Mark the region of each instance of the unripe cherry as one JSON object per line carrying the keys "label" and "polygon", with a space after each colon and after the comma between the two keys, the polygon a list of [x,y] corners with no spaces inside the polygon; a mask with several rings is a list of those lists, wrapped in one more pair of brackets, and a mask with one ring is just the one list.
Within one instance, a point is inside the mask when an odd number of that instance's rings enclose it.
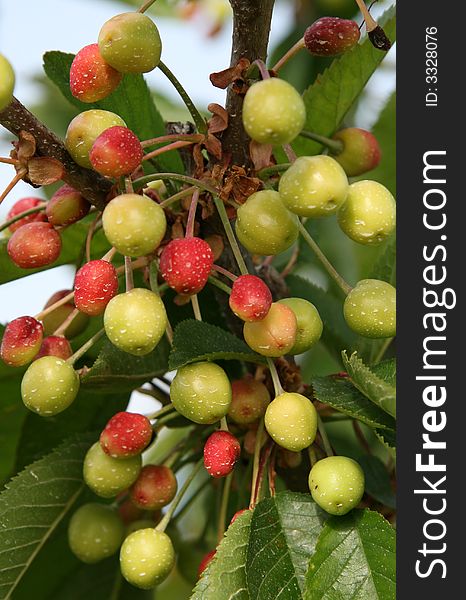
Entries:
{"label": "unripe cherry", "polygon": [[141,456],[139,455],[124,459],[117,459],[107,455],[102,449],[100,443],[96,441],[88,451],[85,457],[83,467],[83,476],[86,483],[94,493],[101,497],[108,498],[114,497],[131,486],[137,478],[142,466]]}
{"label": "unripe cherry", "polygon": [[173,569],[175,562],[175,554],[172,542],[166,533],[150,528],[134,531],[124,541],[120,551],[120,565],[122,574],[129,583],[141,589],[150,589],[165,580]]}
{"label": "unripe cherry", "polygon": [[19,367],[24,365],[32,361],[39,351],[43,340],[43,327],[41,323],[34,318],[29,316],[23,316],[15,319],[6,325],[0,348],[0,356],[4,363],[10,366]]}
{"label": "unripe cherry", "polygon": [[31,363],[24,375],[21,384],[21,393],[23,401],[27,408],[43,417],[53,416],[63,411],[70,406],[77,396],[80,385],[79,377],[72,365],[60,358],[52,356],[45,356]]}
{"label": "unripe cherry", "polygon": [[74,285],[75,292],[74,297],[75,306],[83,313],[92,316],[99,315],[103,313],[107,305],[110,301],[118,292],[118,276],[116,270],[110,262],[103,260],[93,260],[83,265],[76,274]]}
{"label": "unripe cherry", "polygon": [[120,126],[114,126],[106,130],[97,137],[91,149],[89,156],[93,169],[104,176],[116,178],[126,175],[130,175],[141,163],[143,156],[143,150],[140,142],[138,138],[130,129]]}
{"label": "unripe cherry", "polygon": [[271,357],[277,357],[282,356],[290,352],[296,342],[297,326],[297,322],[296,317],[292,309],[283,304],[273,303],[267,315],[263,320],[254,322],[245,322],[243,329],[243,333],[246,343],[255,351],[264,356]]}
{"label": "unripe cherry", "polygon": [[42,222],[33,222],[22,226],[13,233],[8,242],[7,247],[7,252],[11,259],[18,267],[26,269],[43,267],[56,261],[60,255],[61,249],[61,239],[59,233],[53,228],[51,224]]}
{"label": "unripe cherry", "polygon": [[206,554],[201,561],[198,568],[198,579],[202,574],[213,559],[214,558],[216,553],[216,549],[214,549]]}
{"label": "unripe cherry", "polygon": [[[7,214],[6,220],[9,220],[22,213],[30,209],[38,207],[44,203],[43,199],[35,197],[26,197],[17,201],[11,208]],[[39,212],[28,215],[10,225],[8,229],[12,233],[27,223],[38,222],[46,222],[47,220],[44,211]]]}
{"label": "unripe cherry", "polygon": [[35,359],[38,359],[44,356],[52,356],[60,358],[66,360],[72,356],[73,352],[69,342],[65,337],[61,336],[49,336],[44,338],[42,344],[38,353]]}
{"label": "unripe cherry", "polygon": [[13,98],[13,94],[15,83],[15,75],[10,63],[1,53],[0,55],[0,111],[3,111],[11,102]]}
{"label": "unripe cherry", "polygon": [[125,122],[116,113],[98,109],[91,109],[77,115],[70,123],[67,130],[65,138],[65,144],[66,148],[76,163],[85,168],[91,168],[91,163],[89,157],[89,153],[93,144],[99,135],[108,128],[115,126],[126,126]]}
{"label": "unripe cherry", "polygon": [[384,338],[393,337],[396,333],[396,289],[387,282],[373,279],[366,279],[358,282],[356,286],[350,291],[344,302],[343,310],[345,319],[349,327],[358,334],[370,338]]}
{"label": "unripe cherry", "polygon": [[225,477],[232,472],[239,457],[241,452],[241,447],[239,442],[235,436],[228,431],[219,430],[212,433],[207,440],[204,446],[204,465],[209,474],[215,478]]}
{"label": "unripe cherry", "polygon": [[[48,336],[52,335],[55,331],[64,321],[75,308],[74,302],[70,301],[56,308],[45,316],[42,320],[44,327],[44,334]],[[89,322],[89,317],[82,313],[78,313],[63,333],[68,339],[72,339],[84,331]],[[45,305],[44,309],[48,308],[69,294],[71,290],[60,290],[52,295]]]}
{"label": "unripe cherry", "polygon": [[251,376],[247,376],[239,380],[233,381],[231,385],[232,389],[232,399],[228,413],[228,417],[238,425],[248,425],[257,421],[263,416],[270,401],[270,395],[265,385]]}
{"label": "unripe cherry", "polygon": [[134,257],[143,256],[152,252],[157,248],[165,235],[166,227],[166,220],[164,211],[156,202],[145,196],[130,193],[120,195],[112,199],[105,208],[102,219],[104,232],[109,242],[123,255]]}
{"label": "unripe cherry", "polygon": [[214,258],[213,253],[209,245],[203,239],[196,237],[188,237],[173,240],[165,247],[160,258],[160,271],[167,284],[180,294],[196,294],[201,291],[206,284],[213,265]]}
{"label": "unripe cherry", "polygon": [[323,324],[318,311],[316,307],[310,302],[301,298],[287,298],[279,301],[279,303],[286,305],[294,312],[297,322],[296,341],[289,353],[293,355],[300,354],[310,349],[321,337],[323,329]]}
{"label": "unripe cherry", "polygon": [[151,71],[159,65],[161,53],[161,39],[157,28],[153,21],[146,15],[134,11],[117,15],[105,22],[100,31],[98,40],[100,52],[105,60],[116,69],[123,73],[143,73]]}
{"label": "unripe cherry", "polygon": [[136,356],[142,356],[151,352],[158,344],[165,332],[167,324],[167,318],[164,305],[159,296],[149,290],[141,288],[136,288],[125,293],[115,296],[107,305],[104,315],[104,326],[107,337],[116,347],[123,351]]}
{"label": "unripe cherry", "polygon": [[72,95],[83,102],[88,103],[96,102],[105,98],[115,90],[121,82],[122,76],[119,72],[108,64],[102,57],[100,53],[98,44],[91,44],[82,48],[76,55],[72,63],[70,71],[70,87]]}
{"label": "unripe cherry", "polygon": [[264,318],[267,314],[272,303],[272,295],[269,288],[259,277],[252,275],[242,275],[237,278],[233,284],[231,294],[229,298],[229,305],[232,311],[240,318],[245,321],[258,321]]}
{"label": "unripe cherry", "polygon": [[277,444],[286,449],[294,452],[298,452],[308,447],[314,442],[317,431],[317,413],[315,408],[311,401],[301,394],[284,392],[273,400],[268,407],[265,416],[265,426],[268,433]]}
{"label": "unripe cherry", "polygon": [[159,510],[171,502],[175,496],[177,491],[177,480],[172,470],[168,467],[164,465],[145,465],[141,471],[137,479],[130,489],[130,498],[134,505],[145,510]]}
{"label": "unripe cherry", "polygon": [[91,207],[90,203],[86,200],[82,194],[70,186],[65,184],[57,190],[47,204],[45,213],[49,222],[54,226],[68,226],[80,220],[87,215]]}
{"label": "unripe cherry", "polygon": [[370,171],[379,165],[381,157],[381,151],[377,140],[373,134],[366,130],[358,128],[347,128],[341,130],[334,134],[333,139],[343,143],[343,151],[337,154],[330,152],[331,156],[342,166],[348,177],[355,177]]}
{"label": "unripe cherry", "polygon": [[125,412],[118,412],[108,422],[101,434],[100,439],[100,445],[105,453],[115,458],[126,458],[138,455],[148,446],[152,439],[153,435],[153,431],[150,421],[143,415],[137,413]]}
{"label": "unripe cherry", "polygon": [[304,36],[304,40],[305,46],[310,53],[316,56],[333,57],[344,53],[350,50],[358,43],[360,36],[360,32],[358,24],[354,21],[335,17],[322,17],[306,29]]}

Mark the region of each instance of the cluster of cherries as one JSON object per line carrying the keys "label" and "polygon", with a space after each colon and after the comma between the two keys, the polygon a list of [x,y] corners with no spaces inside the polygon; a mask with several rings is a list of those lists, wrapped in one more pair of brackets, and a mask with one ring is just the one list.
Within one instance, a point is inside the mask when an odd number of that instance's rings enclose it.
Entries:
{"label": "cluster of cherries", "polygon": [[[133,261],[133,269],[155,262],[165,283],[183,297],[197,295],[216,271],[214,248],[187,228],[185,237],[167,240],[167,217],[158,199],[130,191],[111,198],[102,214],[102,227],[112,250],[101,259],[88,261],[76,273],[73,291],[58,292],[39,315],[18,317],[6,326],[0,353],[5,364],[18,367],[28,365],[20,390],[26,407],[42,416],[53,416],[65,410],[79,394],[80,376],[73,366],[76,360],[68,340],[84,327],[87,318],[102,315],[106,337],[120,350],[139,357],[155,350],[169,326],[161,295],[142,286],[119,293],[118,275],[126,268],[111,265],[115,251]],[[152,422],[142,414],[116,413],[84,460],[84,479],[93,492],[103,498],[117,498],[114,506],[92,503],[78,509],[69,523],[69,540],[72,551],[84,562],[94,563],[120,550],[122,574],[130,583],[148,589],[166,578],[176,561],[173,546],[158,511],[173,501],[178,490],[175,475],[168,464],[142,466],[142,453],[154,439]],[[349,183],[348,178],[367,172],[376,166],[381,158],[377,142],[369,132],[350,127],[335,134],[329,155],[297,157],[281,176],[277,188],[254,192],[237,210],[235,227],[238,240],[252,255],[275,256],[290,248],[298,239],[302,218],[319,218],[337,213],[340,227],[354,241],[368,245],[380,244],[391,235],[395,226],[395,201],[387,188],[372,180]],[[174,410],[195,424],[211,426],[221,421],[221,428],[210,434],[203,446],[205,468],[213,478],[231,474],[241,454],[240,436],[246,453],[271,438],[289,463],[299,462],[299,453],[315,443],[319,417],[311,400],[298,392],[286,392],[276,385],[274,400],[262,380],[249,377],[231,383],[224,369],[212,362],[199,362],[180,367],[171,383],[170,397]],[[70,73],[70,91],[83,102],[96,102],[116,90],[124,73],[148,72],[160,64],[161,40],[154,22],[142,13],[124,13],[109,20],[102,28],[97,43],[85,47],[75,56]],[[245,273],[238,277],[229,273],[232,283],[228,306],[243,322],[244,339],[251,349],[269,359],[306,352],[319,340],[324,326],[315,305],[301,298],[287,298],[274,302],[270,288],[257,276]],[[42,209],[43,201],[34,197],[21,200],[9,211],[10,231],[7,254],[21,268],[41,267],[53,263],[61,253],[60,231],[86,216],[92,207],[80,193],[65,184]],[[69,125],[64,144],[75,161],[109,178],[131,177],[145,158],[141,142],[117,114],[95,109],[80,113]],[[253,83],[244,98],[243,127],[255,143],[273,145],[288,145],[303,129],[307,112],[302,98],[291,85],[275,76]],[[309,487],[315,502],[331,514],[345,514],[360,502],[365,488],[362,468],[350,458],[330,456],[317,461],[309,473]],[[345,296],[344,316],[352,330],[371,339],[395,336],[395,289],[384,281],[362,280]],[[351,49],[359,41],[359,29],[353,21],[325,18],[308,28],[302,43],[315,55],[334,56]],[[11,101],[14,82],[0,76],[0,111]],[[257,441],[260,420],[264,419],[264,438]],[[8,69],[7,60],[0,56],[0,73]],[[214,550],[203,560],[202,570],[215,554]],[[139,510],[152,515],[141,522]],[[227,429],[227,419],[234,429],[236,436]],[[128,531],[124,521],[132,520]]]}

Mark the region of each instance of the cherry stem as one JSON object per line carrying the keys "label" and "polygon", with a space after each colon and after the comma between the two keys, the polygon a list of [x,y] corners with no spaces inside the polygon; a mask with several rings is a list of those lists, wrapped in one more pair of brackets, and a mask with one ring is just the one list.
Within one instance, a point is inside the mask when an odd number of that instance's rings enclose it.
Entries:
{"label": "cherry stem", "polygon": [[317,244],[305,228],[302,222],[299,220],[299,229],[302,236],[321,263],[329,275],[341,289],[345,295],[349,294],[352,288],[336,270],[321,250]]}
{"label": "cherry stem", "polygon": [[168,525],[178,505],[192,482],[193,481],[203,465],[203,458],[201,458],[196,464],[188,477],[186,478],[185,482],[170,505],[167,511],[162,519],[156,527],[155,526],[156,531],[164,532]]}
{"label": "cherry stem", "polygon": [[105,332],[104,327],[95,334],[84,344],[70,357],[67,360],[68,363],[72,365],[84,355],[99,339],[103,336]]}
{"label": "cherry stem", "polygon": [[321,418],[320,415],[317,415],[318,425],[318,430],[320,435],[322,439],[323,445],[327,456],[333,456],[334,454],[333,450],[326,432],[325,427]]}
{"label": "cherry stem", "polygon": [[267,179],[271,176],[286,171],[291,165],[291,163],[283,163],[264,168],[257,172],[256,176],[263,180]]}
{"label": "cherry stem", "polygon": [[190,297],[193,310],[195,318],[198,321],[202,321],[202,315],[201,315],[199,303],[197,294],[195,294]]}
{"label": "cherry stem", "polygon": [[102,214],[100,211],[92,222],[89,227],[86,238],[85,248],[86,254],[86,260],[88,263],[91,259],[91,247],[92,239],[94,235],[98,225],[99,220]]}
{"label": "cherry stem", "polygon": [[311,467],[311,468],[316,464],[317,460],[317,458],[314,446],[312,444],[310,447],[309,445],[308,451]]}
{"label": "cherry stem", "polygon": [[196,212],[198,204],[199,197],[200,191],[198,188],[195,188],[190,205],[187,221],[186,227],[185,238],[192,238],[194,235],[194,229]]}
{"label": "cherry stem", "polygon": [[[158,419],[162,416],[174,410],[174,407],[172,403],[169,403],[157,411],[148,415],[146,415],[147,419],[151,420]],[[148,396],[149,395],[153,395],[153,391],[144,389],[145,388],[140,388],[136,391],[143,393],[149,392]]]}
{"label": "cherry stem", "polygon": [[146,154],[143,158],[143,162],[156,157],[166,152],[192,145],[195,142],[189,141],[176,141]]}
{"label": "cherry stem", "polygon": [[183,198],[192,194],[194,190],[199,188],[197,188],[193,186],[192,187],[182,190],[166,199],[161,202],[160,205],[162,208],[166,208],[172,204]]}
{"label": "cherry stem", "polygon": [[169,135],[161,136],[154,138],[149,139],[141,142],[141,146],[144,148],[158,144],[167,142],[180,141],[188,141],[196,143],[201,142],[204,138],[204,136],[200,134],[173,134]]}
{"label": "cherry stem", "polygon": [[371,455],[372,453],[370,446],[367,441],[367,440],[364,435],[359,423],[357,420],[353,420],[352,423],[355,434],[359,442],[367,454]]}
{"label": "cherry stem", "polygon": [[295,43],[277,62],[272,68],[271,70],[276,73],[292,58],[305,47],[304,37],[303,37]]}
{"label": "cherry stem", "polygon": [[248,270],[232,229],[223,201],[218,197],[218,196],[214,196],[214,201],[221,220],[226,234],[240,271],[242,275],[248,274]]}
{"label": "cherry stem", "polygon": [[260,421],[256,434],[253,459],[253,471],[252,476],[251,493],[249,509],[253,509],[255,505],[255,493],[257,480],[258,476],[260,456],[261,448],[261,444],[264,431],[264,420],[263,417]]}
{"label": "cherry stem", "polygon": [[269,492],[271,497],[275,497],[275,481],[276,475],[275,466],[277,451],[277,447],[273,446],[272,452],[268,466],[268,474]]}
{"label": "cherry stem", "polygon": [[117,251],[113,246],[101,259],[102,260],[106,261],[111,263]]}
{"label": "cherry stem", "polygon": [[218,525],[218,542],[219,544],[224,535],[226,527],[226,517],[228,508],[228,504],[232,482],[234,473],[231,471],[225,479],[222,492],[222,497]]}
{"label": "cherry stem", "polygon": [[41,212],[45,209],[46,204],[45,201],[42,205],[31,208],[21,213],[16,215],[7,221],[6,221],[0,225],[0,232],[6,229],[11,225],[20,220],[30,215]]}
{"label": "cherry stem", "polygon": [[344,143],[339,140],[333,140],[329,138],[315,133],[307,130],[302,130],[299,135],[305,138],[310,139],[328,147],[334,155],[337,155],[344,151]]}
{"label": "cherry stem", "polygon": [[282,147],[287,157],[291,164],[292,163],[297,159],[297,156],[290,144],[289,143],[287,144],[283,144]]}
{"label": "cherry stem", "polygon": [[260,458],[257,475],[254,492],[253,506],[251,508],[255,506],[260,499],[262,484],[265,472],[265,467],[268,461],[274,446],[272,439],[267,444]]}
{"label": "cherry stem", "polygon": [[207,124],[205,120],[201,115],[184,88],[169,68],[160,60],[158,67],[169,80],[178,92],[189,111],[193,119],[197,129],[201,133],[207,133]]}
{"label": "cherry stem", "polygon": [[173,335],[174,337],[173,329],[167,317],[167,322],[166,329],[165,333],[168,341],[171,347],[173,344]]}
{"label": "cherry stem", "polygon": [[125,255],[124,260],[125,274],[126,292],[127,292],[131,291],[134,287],[134,283],[133,272],[132,266],[131,257]]}
{"label": "cherry stem", "polygon": [[251,66],[256,65],[257,65],[258,68],[262,79],[265,80],[270,78],[270,74],[265,64],[261,59],[258,59],[253,62]]}
{"label": "cherry stem", "polygon": [[229,430],[226,418],[225,416],[221,418],[220,423],[220,428],[218,428],[222,431],[226,431],[228,432]]}
{"label": "cherry stem", "polygon": [[158,295],[159,295],[158,275],[158,266],[156,260],[152,260],[149,266],[149,282],[151,290]]}
{"label": "cherry stem", "polygon": [[0,196],[0,204],[12,190],[15,186],[27,173],[26,169],[21,169],[7,186],[3,192]]}
{"label": "cherry stem", "polygon": [[142,13],[143,13],[149,9],[155,2],[157,0],[148,0],[139,8],[137,12]]}
{"label": "cherry stem", "polygon": [[48,307],[44,309],[40,312],[34,317],[37,320],[42,321],[44,317],[51,313],[57,308],[73,300],[74,296],[74,290],[59,300]]}
{"label": "cherry stem", "polygon": [[223,275],[232,281],[235,282],[238,277],[226,269],[218,265],[214,264],[212,268],[214,270]]}
{"label": "cherry stem", "polygon": [[139,189],[147,183],[158,180],[170,180],[182,182],[209,192],[214,196],[217,194],[217,190],[208,184],[191,177],[185,175],[174,173],[158,173],[139,178],[132,182],[135,189]]}
{"label": "cherry stem", "polygon": [[284,278],[289,274],[291,273],[299,257],[299,245],[295,245],[295,247],[290,258],[288,262],[280,274],[282,278]]}
{"label": "cherry stem", "polygon": [[366,24],[366,29],[368,33],[372,31],[378,27],[377,23],[368,10],[364,0],[355,0],[360,10]]}
{"label": "cherry stem", "polygon": [[274,387],[275,395],[278,396],[284,393],[278,374],[275,364],[271,358],[267,357],[267,364],[270,371]]}
{"label": "cherry stem", "polygon": [[222,282],[217,278],[214,276],[209,276],[208,281],[210,283],[215,286],[229,295],[231,294],[231,288]]}
{"label": "cherry stem", "polygon": [[58,328],[54,331],[52,335],[55,336],[60,336],[64,335],[65,332],[68,327],[79,313],[79,310],[76,308],[74,308],[65,319]]}
{"label": "cherry stem", "polygon": [[383,343],[374,361],[374,364],[377,364],[382,361],[383,358],[386,352],[390,346],[394,338],[387,338]]}
{"label": "cherry stem", "polygon": [[[164,404],[166,404],[168,396],[161,390],[159,388],[155,387],[154,389],[150,390],[143,388],[138,388],[135,390],[144,395],[145,395],[149,396],[159,401]],[[147,418],[151,418],[153,417],[149,417]]]}

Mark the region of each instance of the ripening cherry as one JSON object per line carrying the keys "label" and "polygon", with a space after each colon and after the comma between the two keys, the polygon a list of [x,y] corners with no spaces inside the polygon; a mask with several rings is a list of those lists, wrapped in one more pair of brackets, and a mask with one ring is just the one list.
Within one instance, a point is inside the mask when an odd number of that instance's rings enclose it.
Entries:
{"label": "ripening cherry", "polygon": [[[43,199],[35,197],[26,197],[17,201],[12,207],[7,214],[6,220],[9,220],[30,209],[39,207],[44,204]],[[10,225],[8,229],[12,233],[24,225],[33,222],[46,222],[47,218],[44,211],[39,212],[28,215]]]}
{"label": "ripening cherry", "polygon": [[213,265],[214,257],[211,249],[207,242],[200,238],[196,237],[188,237],[172,240],[164,249],[160,258],[160,271],[167,284],[180,294],[192,295],[201,291],[206,284]]}
{"label": "ripening cherry", "polygon": [[355,21],[333,17],[323,17],[316,21],[306,29],[304,36],[304,43],[309,53],[315,56],[334,57],[342,54],[352,49],[358,43],[360,36],[359,26]]}
{"label": "ripening cherry", "polygon": [[386,338],[395,336],[396,332],[396,289],[387,282],[373,279],[366,279],[358,282],[345,299],[343,309],[345,319],[349,327],[358,334],[370,338]]}
{"label": "ripening cherry", "polygon": [[265,426],[268,433],[277,444],[286,449],[294,452],[298,452],[308,447],[314,442],[317,431],[317,412],[312,402],[302,394],[285,392],[275,398],[268,406],[265,416]]}
{"label": "ripening cherry", "polygon": [[143,73],[151,71],[159,65],[162,46],[160,36],[157,28],[153,21],[146,15],[135,12],[127,12],[116,16],[105,22],[100,31],[98,41],[100,51],[103,58],[113,67],[121,73]]}
{"label": "ripening cherry", "polygon": [[292,309],[283,304],[273,303],[267,315],[263,320],[254,322],[245,322],[243,329],[243,333],[246,343],[255,351],[264,356],[271,357],[277,357],[282,356],[290,352],[296,342],[297,326],[297,319]]}
{"label": "ripening cherry", "polygon": [[294,312],[297,322],[296,341],[289,353],[295,355],[305,352],[311,348],[321,337],[323,329],[323,324],[317,309],[311,302],[301,298],[287,298],[279,301],[279,303],[286,305]]}
{"label": "ripening cherry", "polygon": [[[69,301],[54,309],[42,319],[44,330],[44,334],[48,336],[52,335],[56,330],[65,320],[75,308],[73,301]],[[89,322],[89,316],[79,312],[65,330],[64,335],[69,339],[76,337],[85,330]],[[48,308],[69,294],[71,290],[60,290],[52,295],[45,305],[44,309]]]}
{"label": "ripening cherry", "polygon": [[130,174],[140,165],[143,158],[143,150],[140,142],[138,138],[130,129],[120,126],[115,126],[107,129],[98,136],[91,149],[89,156],[93,169],[104,176],[115,178]]}
{"label": "ripening cherry", "polygon": [[69,342],[65,337],[61,336],[49,336],[44,338],[42,344],[38,353],[35,359],[38,359],[44,356],[52,356],[60,358],[66,360],[72,356],[73,352],[71,346]]}
{"label": "ripening cherry", "polygon": [[153,435],[153,431],[150,421],[143,415],[137,413],[125,412],[119,412],[110,419],[101,434],[100,439],[100,443],[102,448],[105,453],[115,458],[126,458],[138,455],[148,446],[152,439]]}
{"label": "ripening cherry", "polygon": [[96,102],[105,98],[109,95],[117,88],[121,81],[122,77],[121,73],[109,65],[102,57],[100,53],[98,44],[91,44],[82,48],[76,55],[72,63],[70,71],[70,89],[73,96],[85,103],[91,103]]}
{"label": "ripening cherry", "polygon": [[7,58],[0,53],[0,111],[3,111],[11,102],[13,98],[13,94],[15,83],[15,75],[12,67]]}
{"label": "ripening cherry", "polygon": [[235,436],[228,431],[219,430],[212,433],[206,441],[203,452],[204,456],[204,465],[209,474],[215,478],[225,477],[232,472],[239,457],[241,452],[241,447],[239,442]]}
{"label": "ripening cherry", "polygon": [[19,267],[24,269],[37,268],[51,264],[57,260],[61,251],[61,239],[59,233],[53,228],[51,224],[43,222],[33,222],[22,226],[13,233],[8,242],[7,247],[8,254],[12,261]]}
{"label": "ripening cherry", "polygon": [[269,288],[259,277],[252,275],[242,275],[237,278],[233,284],[231,293],[229,299],[229,305],[232,311],[240,318],[245,321],[258,321],[264,318],[267,314],[272,303],[272,295]]}
{"label": "ripening cherry", "polygon": [[264,384],[256,380],[251,376],[247,376],[239,380],[231,382],[232,394],[232,399],[228,413],[228,417],[235,423],[239,425],[249,425],[259,420],[265,413],[267,407],[271,399],[268,390]]}
{"label": "ripening cherry", "polygon": [[87,215],[91,207],[90,203],[86,200],[82,194],[70,186],[65,184],[57,190],[47,204],[45,213],[49,222],[54,226],[68,226],[80,220]]}
{"label": "ripening cherry", "polygon": [[166,533],[150,528],[138,530],[130,534],[124,541],[120,551],[120,564],[122,575],[132,585],[142,589],[150,589],[159,584],[168,577],[175,564],[175,554],[172,542]]}
{"label": "ripening cherry", "polygon": [[341,130],[334,134],[333,139],[343,143],[343,149],[340,153],[336,154],[330,151],[330,154],[343,168],[348,177],[355,177],[365,173],[377,167],[380,162],[381,156],[381,151],[377,140],[373,134],[366,130],[358,128],[347,128]]}
{"label": "ripening cherry", "polygon": [[15,319],[6,325],[0,348],[0,356],[4,363],[10,366],[19,367],[31,362],[40,350],[43,338],[43,327],[41,323],[34,318],[29,316],[23,316]]}
{"label": "ripening cherry", "polygon": [[175,496],[177,491],[177,480],[172,470],[168,467],[164,465],[154,465],[150,464],[143,467],[137,479],[132,486],[129,493],[130,499],[136,507],[146,510],[158,510],[169,504]]}
{"label": "ripening cherry", "polygon": [[83,265],[76,273],[74,285],[75,292],[74,297],[75,306],[83,313],[90,316],[94,316],[102,314],[110,301],[118,292],[118,276],[116,270],[110,262],[103,260],[93,260]]}

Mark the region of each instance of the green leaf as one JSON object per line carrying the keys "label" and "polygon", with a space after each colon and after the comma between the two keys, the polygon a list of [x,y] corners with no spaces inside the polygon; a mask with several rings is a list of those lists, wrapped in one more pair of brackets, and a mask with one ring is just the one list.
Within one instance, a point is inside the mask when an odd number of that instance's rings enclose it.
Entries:
{"label": "green leaf", "polygon": [[394,417],[396,416],[396,389],[394,385],[386,382],[367,366],[362,361],[355,352],[348,358],[346,351],[342,351],[342,356],[343,362],[348,373],[354,385],[370,400],[389,414]]}
{"label": "green leaf", "polygon": [[[303,96],[307,112],[307,118],[304,129],[326,136],[331,136],[339,127],[348,111],[353,105],[372,75],[387,54],[375,48],[367,38],[362,43],[332,62],[331,66],[306,90]],[[300,155],[318,154],[321,150],[321,145],[311,140],[299,137],[293,144],[295,151]],[[396,24],[395,7],[390,7],[379,20],[389,38],[394,41]]]}
{"label": "green leaf", "polygon": [[375,429],[375,433],[380,442],[388,449],[396,449],[396,434],[394,430],[389,430]]}
{"label": "green leaf", "polygon": [[396,282],[396,240],[395,236],[392,236],[387,243],[382,254],[378,258],[368,278],[382,280],[387,282],[394,286]]}
{"label": "green leaf", "polygon": [[250,600],[266,600],[280,596],[289,600],[300,600],[305,582],[305,576],[309,560],[313,553],[320,533],[327,516],[313,501],[310,495],[286,491],[278,494],[259,503],[253,513],[247,557],[247,581]]}
{"label": "green leaf", "polygon": [[84,487],[82,479],[82,462],[92,440],[89,435],[73,440],[69,440],[44,458],[32,464],[10,482],[0,496],[0,599],[9,598],[37,554],[74,504]]}
{"label": "green leaf", "polygon": [[214,558],[209,564],[194,589],[191,600],[249,600],[246,584],[246,561],[252,513],[251,511],[245,511],[230,526],[218,547]]}
{"label": "green leaf", "polygon": [[373,455],[364,455],[358,458],[359,463],[363,469],[365,476],[365,490],[373,498],[384,505],[394,509],[396,505],[396,500],[395,495],[391,487],[389,474],[383,462],[377,457]]}
{"label": "green leaf", "polygon": [[310,562],[306,580],[306,589],[304,600],[396,600],[395,532],[391,525],[377,512],[354,510],[344,517],[333,517],[328,520],[319,538],[315,553]]}
{"label": "green leaf", "polygon": [[380,408],[365,397],[350,381],[342,379],[337,379],[333,377],[320,377],[313,379],[312,384],[316,399],[353,418],[358,420],[372,428],[378,428],[382,430],[395,428],[395,420]]}
{"label": "green leaf", "polygon": [[371,369],[378,377],[382,379],[388,384],[396,388],[396,358],[391,358],[372,366],[371,365]]}
{"label": "green leaf", "polygon": [[164,336],[154,350],[146,356],[136,357],[118,349],[106,338],[102,349],[92,367],[85,375],[82,380],[83,388],[87,390],[95,390],[105,394],[114,393],[130,392],[144,383],[162,375],[168,371],[168,358],[170,347]]}
{"label": "green leaf", "polygon": [[[44,53],[44,69],[47,75],[58,87],[64,96],[76,107],[81,111],[97,108],[110,111],[119,115],[130,129],[142,140],[149,139],[166,134],[165,124],[153,101],[152,97],[143,76],[138,74],[126,74],[117,89],[108,97],[96,103],[82,103],[71,94],[69,84],[69,74],[74,55],[56,51]],[[154,161],[158,166],[160,171],[182,172],[182,163],[177,152],[173,151],[159,157]]]}
{"label": "green leaf", "polygon": [[175,370],[187,364],[204,360],[212,361],[221,360],[238,360],[264,364],[265,358],[253,352],[242,340],[225,330],[205,322],[192,320],[187,320],[182,322],[175,328],[172,349],[169,359],[169,370]]}

